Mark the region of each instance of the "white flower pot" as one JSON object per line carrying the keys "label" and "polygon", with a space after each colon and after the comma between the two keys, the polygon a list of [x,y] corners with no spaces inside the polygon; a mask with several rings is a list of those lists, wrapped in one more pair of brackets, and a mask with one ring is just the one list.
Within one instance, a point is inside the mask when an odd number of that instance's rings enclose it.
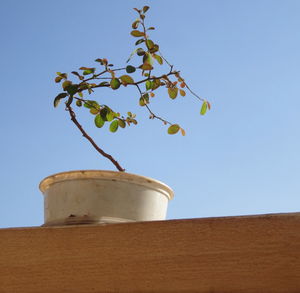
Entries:
{"label": "white flower pot", "polygon": [[44,226],[76,224],[105,223],[111,223],[137,221],[165,220],[166,216],[168,201],[173,198],[173,191],[166,185],[156,180],[141,176],[122,172],[90,170],[84,170],[82,171],[76,171],[64,172],[52,175],[42,180],[39,187],[44,196]]}

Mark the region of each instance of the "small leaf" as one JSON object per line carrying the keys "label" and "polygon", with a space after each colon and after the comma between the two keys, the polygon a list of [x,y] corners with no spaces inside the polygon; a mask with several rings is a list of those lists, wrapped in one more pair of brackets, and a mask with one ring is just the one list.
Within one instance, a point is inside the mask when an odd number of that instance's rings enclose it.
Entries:
{"label": "small leaf", "polygon": [[124,120],[120,119],[118,119],[118,124],[121,128],[125,128],[126,126],[126,124]]}
{"label": "small leaf", "polygon": [[85,66],[81,67],[80,66],[79,70],[89,70],[93,68],[88,67],[83,67]]}
{"label": "small leaf", "polygon": [[149,9],[151,7],[147,6],[144,6],[143,9],[143,13],[146,13]]}
{"label": "small leaf", "polygon": [[78,84],[72,84],[68,86],[64,89],[71,95],[73,95],[77,93],[78,89]]}
{"label": "small leaf", "polygon": [[99,110],[100,108],[100,106],[97,101],[90,100],[86,100],[88,101],[85,101],[84,106],[85,107],[89,109],[93,109],[92,108]]}
{"label": "small leaf", "polygon": [[146,41],[146,45],[148,49],[152,49],[154,46],[154,42],[152,40],[148,39]]}
{"label": "small leaf", "polygon": [[107,116],[108,110],[106,107],[104,107],[100,110],[100,114],[103,120],[103,121],[107,121],[106,114]]}
{"label": "small leaf", "polygon": [[107,122],[108,120],[109,122],[113,120],[115,118],[115,114],[111,109],[107,109],[108,111],[106,115]]}
{"label": "small leaf", "polygon": [[154,27],[150,27],[146,30],[155,30],[155,28]]}
{"label": "small leaf", "polygon": [[205,115],[205,114],[207,110],[208,105],[207,101],[204,101],[201,108],[200,113],[201,115]]}
{"label": "small leaf", "polygon": [[145,83],[145,86],[147,91],[151,89],[152,87],[153,82],[149,80],[148,79]]}
{"label": "small leaf", "polygon": [[82,92],[78,92],[78,94],[82,99],[83,97],[83,96]]}
{"label": "small leaf", "polygon": [[180,128],[180,129],[182,136],[185,136],[186,134],[185,130],[182,128]]}
{"label": "small leaf", "polygon": [[181,88],[183,88],[187,85],[183,82],[181,82],[180,85]]}
{"label": "small leaf", "polygon": [[102,118],[100,114],[97,114],[95,117],[94,122],[96,126],[96,127],[101,128],[104,124],[105,122]]}
{"label": "small leaf", "polygon": [[82,101],[81,100],[77,100],[76,103],[77,106],[80,107],[82,106]]}
{"label": "small leaf", "polygon": [[60,76],[58,76],[55,78],[55,82],[58,83],[64,78]]}
{"label": "small leaf", "polygon": [[211,108],[211,106],[209,102],[207,101],[208,110],[212,109]]}
{"label": "small leaf", "polygon": [[121,84],[118,78],[113,78],[110,83],[111,88],[114,90],[118,89],[119,88]]}
{"label": "small leaf", "polygon": [[151,97],[155,97],[155,95],[152,91],[150,94]]}
{"label": "small leaf", "polygon": [[175,99],[177,96],[178,92],[178,88],[174,87],[176,88],[168,88],[168,92],[169,96],[171,99]]}
{"label": "small leaf", "polygon": [[126,72],[128,73],[132,73],[136,71],[136,68],[134,66],[128,65],[126,68]]}
{"label": "small leaf", "polygon": [[99,109],[95,108],[91,108],[90,111],[91,114],[96,115],[99,113]]}
{"label": "small leaf", "polygon": [[104,87],[105,86],[109,86],[109,83],[105,81],[102,82],[98,85],[102,87],[103,86]]}
{"label": "small leaf", "polygon": [[140,69],[145,70],[152,70],[153,68],[154,67],[150,64],[146,62],[146,63],[143,64],[139,66]]}
{"label": "small leaf", "polygon": [[158,88],[159,86],[160,88],[161,83],[159,79],[154,79],[153,82],[152,86],[152,90],[154,90]]}
{"label": "small leaf", "polygon": [[156,43],[153,47],[154,48],[152,48],[148,51],[151,53],[157,53],[155,52],[159,51],[159,47]]}
{"label": "small leaf", "polygon": [[95,72],[95,68],[91,68],[87,69],[83,71],[83,75],[87,75],[92,74]]}
{"label": "small leaf", "polygon": [[168,129],[168,134],[175,134],[180,130],[180,126],[178,124],[175,124],[171,125]]}
{"label": "small leaf", "polygon": [[144,56],[143,57],[143,62],[145,63],[149,63],[147,64],[153,65],[153,59],[151,55],[152,54],[150,54],[146,52]]}
{"label": "small leaf", "polygon": [[134,82],[134,81],[132,77],[128,75],[122,75],[120,78],[123,84],[125,85],[129,84],[133,84]]}
{"label": "small leaf", "polygon": [[133,30],[132,32],[131,30],[131,35],[135,37],[139,37],[144,36],[144,32],[142,32],[138,30]]}
{"label": "small leaf", "polygon": [[136,50],[138,56],[144,56],[146,52],[141,48],[138,48],[137,51]]}
{"label": "small leaf", "polygon": [[163,63],[163,61],[162,57],[156,54],[153,54],[153,56],[160,65],[164,64]]}
{"label": "small leaf", "polygon": [[132,24],[132,28],[135,29],[137,29],[140,22],[140,19],[136,19]]}
{"label": "small leaf", "polygon": [[67,80],[63,82],[62,85],[63,90],[66,90],[67,87],[73,84],[72,83],[72,82],[68,80]]}
{"label": "small leaf", "polygon": [[81,80],[85,79],[84,78],[84,77],[79,74],[78,72],[74,71],[70,72],[75,75]]}
{"label": "small leaf", "polygon": [[65,98],[68,94],[66,93],[61,93],[55,97],[54,102],[54,107],[57,107],[60,102],[61,99]]}
{"label": "small leaf", "polygon": [[114,120],[110,125],[109,130],[114,133],[115,132],[117,131],[119,124],[118,125],[118,120]]}
{"label": "small leaf", "polygon": [[184,90],[180,89],[180,94],[183,98],[186,94],[186,92]]}
{"label": "small leaf", "polygon": [[142,43],[146,40],[142,39],[140,39],[136,41],[135,45],[137,45]]}

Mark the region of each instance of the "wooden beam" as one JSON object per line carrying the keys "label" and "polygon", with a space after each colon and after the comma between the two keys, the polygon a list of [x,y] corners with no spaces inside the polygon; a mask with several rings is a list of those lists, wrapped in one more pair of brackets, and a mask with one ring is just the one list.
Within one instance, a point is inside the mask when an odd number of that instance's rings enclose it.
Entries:
{"label": "wooden beam", "polygon": [[121,293],[166,292],[170,293],[209,292],[252,293],[265,292],[300,292],[300,214],[281,214],[273,215],[215,218],[132,223],[106,225],[22,228],[0,229],[0,292],[11,293],[47,292],[98,293]]}

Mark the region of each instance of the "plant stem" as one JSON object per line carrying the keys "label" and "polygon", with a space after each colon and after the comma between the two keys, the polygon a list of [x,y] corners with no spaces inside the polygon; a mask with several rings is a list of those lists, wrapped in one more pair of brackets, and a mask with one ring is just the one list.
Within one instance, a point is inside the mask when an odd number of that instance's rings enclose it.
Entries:
{"label": "plant stem", "polygon": [[118,171],[123,172],[125,171],[125,169],[121,167],[119,163],[110,155],[108,154],[99,147],[94,141],[86,132],[83,128],[78,121],[74,112],[71,106],[67,106],[66,110],[67,109],[70,115],[71,119],[71,121],[75,124],[82,134],[92,145],[101,155],[105,157],[113,163],[118,170]]}

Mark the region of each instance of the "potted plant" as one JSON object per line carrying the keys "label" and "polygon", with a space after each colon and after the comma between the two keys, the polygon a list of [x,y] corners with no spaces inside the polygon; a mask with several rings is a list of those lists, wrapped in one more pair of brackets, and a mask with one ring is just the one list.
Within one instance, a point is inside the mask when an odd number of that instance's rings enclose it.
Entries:
{"label": "potted plant", "polygon": [[[114,133],[121,129],[137,124],[136,115],[130,112],[124,115],[107,105],[101,104],[89,97],[100,88],[108,88],[115,91],[122,87],[134,87],[137,91],[137,101],[139,106],[147,108],[151,120],[160,120],[163,124],[168,126],[167,131],[170,136],[180,132],[184,137],[185,131],[179,124],[170,122],[164,118],[157,115],[152,111],[150,105],[157,89],[165,88],[170,98],[174,100],[179,96],[185,96],[187,92],[202,102],[200,113],[203,116],[210,107],[209,102],[193,92],[178,70],[173,67],[162,54],[158,44],[150,38],[149,33],[156,28],[145,26],[145,16],[150,6],[145,6],[141,9],[133,8],[138,13],[138,17],[132,24],[131,34],[136,40],[136,48],[128,58],[126,66],[116,67],[105,58],[96,58],[97,67],[80,67],[78,71],[70,72],[77,81],[72,81],[66,73],[57,72],[55,83],[61,83],[63,91],[54,98],[54,108],[62,101],[66,102],[65,107],[72,122],[100,155],[111,161],[118,171],[102,171],[98,170],[72,171],[55,174],[44,179],[40,184],[40,189],[44,195],[45,219],[45,225],[81,224],[86,223],[108,223],[128,221],[160,220],[165,219],[168,201],[173,197],[173,191],[166,185],[156,180],[141,176],[125,173],[125,170],[116,159],[101,148],[85,130],[78,120],[74,108],[85,108],[91,113],[96,127],[101,128],[109,123],[108,130]],[[166,68],[163,74],[156,74],[155,69],[159,66]],[[131,61],[134,56],[138,56],[141,61],[135,66]]]}

